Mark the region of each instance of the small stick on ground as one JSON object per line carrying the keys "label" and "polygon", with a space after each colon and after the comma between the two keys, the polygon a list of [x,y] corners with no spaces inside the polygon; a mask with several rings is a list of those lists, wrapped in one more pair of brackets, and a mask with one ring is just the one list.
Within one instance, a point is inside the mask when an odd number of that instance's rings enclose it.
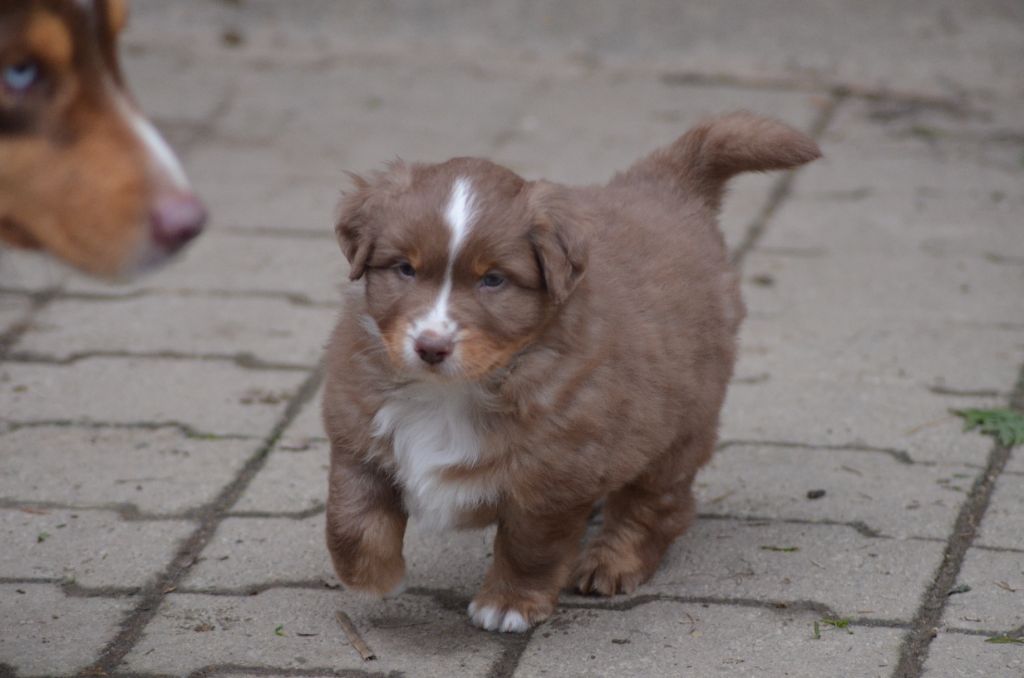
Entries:
{"label": "small stick on ground", "polygon": [[347,637],[350,643],[356,650],[364,661],[376,660],[376,655],[370,648],[363,639],[348,615],[339,609],[336,613],[336,619]]}

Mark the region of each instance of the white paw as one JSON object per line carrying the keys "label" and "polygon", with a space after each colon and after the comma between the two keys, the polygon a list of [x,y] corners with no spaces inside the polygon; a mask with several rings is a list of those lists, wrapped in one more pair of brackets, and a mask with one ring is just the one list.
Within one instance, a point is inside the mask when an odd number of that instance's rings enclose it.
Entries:
{"label": "white paw", "polygon": [[510,609],[505,610],[492,606],[477,606],[476,602],[470,602],[468,610],[472,623],[481,628],[491,631],[521,633],[529,630],[529,625],[525,619],[518,611]]}

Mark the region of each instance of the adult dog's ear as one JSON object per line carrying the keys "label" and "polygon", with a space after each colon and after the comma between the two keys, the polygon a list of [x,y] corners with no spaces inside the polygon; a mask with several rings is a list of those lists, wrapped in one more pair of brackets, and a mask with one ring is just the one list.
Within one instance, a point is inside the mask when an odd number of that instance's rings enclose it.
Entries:
{"label": "adult dog's ear", "polygon": [[344,194],[339,209],[339,216],[335,229],[341,249],[350,264],[349,280],[356,280],[364,274],[368,258],[372,250],[374,240],[368,210],[368,204],[373,193],[370,183],[359,175],[349,174],[353,184],[352,189]]}
{"label": "adult dog's ear", "polygon": [[547,290],[554,304],[562,304],[578,285],[586,270],[588,258],[588,235],[591,230],[592,218],[576,196],[563,187],[544,181],[538,181],[529,186],[528,209],[532,224],[529,236],[542,271]]}

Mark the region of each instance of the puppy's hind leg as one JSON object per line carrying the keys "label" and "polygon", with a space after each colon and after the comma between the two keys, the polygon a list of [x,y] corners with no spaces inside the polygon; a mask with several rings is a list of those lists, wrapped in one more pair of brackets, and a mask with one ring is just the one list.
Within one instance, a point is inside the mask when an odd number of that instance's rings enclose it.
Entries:
{"label": "puppy's hind leg", "polygon": [[695,505],[692,493],[692,483],[698,468],[709,458],[714,446],[714,436],[691,439],[673,448],[652,463],[641,475],[625,486],[609,494],[603,509],[603,525],[601,531],[586,547],[578,563],[573,578],[577,590],[582,593],[609,596],[619,593],[631,593],[654,574],[670,544],[689,527],[695,515]]}

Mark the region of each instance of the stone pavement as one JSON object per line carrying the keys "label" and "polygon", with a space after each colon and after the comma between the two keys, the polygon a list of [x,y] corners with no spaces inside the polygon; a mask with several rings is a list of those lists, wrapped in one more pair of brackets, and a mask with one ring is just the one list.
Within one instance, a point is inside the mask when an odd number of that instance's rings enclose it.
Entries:
{"label": "stone pavement", "polygon": [[[969,676],[1024,677],[1024,645],[986,643],[994,635],[1024,636],[1024,453],[963,430],[950,408],[1024,405],[1024,10],[1019,3],[852,0],[710,3],[595,0],[407,3],[148,0],[139,2],[124,50],[127,70],[142,103],[169,136],[213,210],[213,226],[180,261],[157,274],[117,288],[87,280],[32,256],[3,252],[0,270],[0,674],[120,676]],[[327,448],[318,420],[319,353],[337,311],[346,266],[332,238],[331,219],[345,170],[369,170],[395,155],[426,160],[483,153],[531,177],[580,182],[602,179],[705,115],[742,107],[779,117],[814,134],[827,156],[795,174],[745,177],[734,184],[722,222],[744,277],[749,309],[740,364],[724,415],[720,451],[698,480],[701,520],[675,545],[655,578],[632,596],[604,600],[567,596],[554,618],[525,636],[498,636],[471,628],[463,611],[487,564],[489,532],[409,536],[409,592],[382,603],[342,591],[334,578],[321,537]],[[379,658],[363,664],[333,619],[346,610]]]}

